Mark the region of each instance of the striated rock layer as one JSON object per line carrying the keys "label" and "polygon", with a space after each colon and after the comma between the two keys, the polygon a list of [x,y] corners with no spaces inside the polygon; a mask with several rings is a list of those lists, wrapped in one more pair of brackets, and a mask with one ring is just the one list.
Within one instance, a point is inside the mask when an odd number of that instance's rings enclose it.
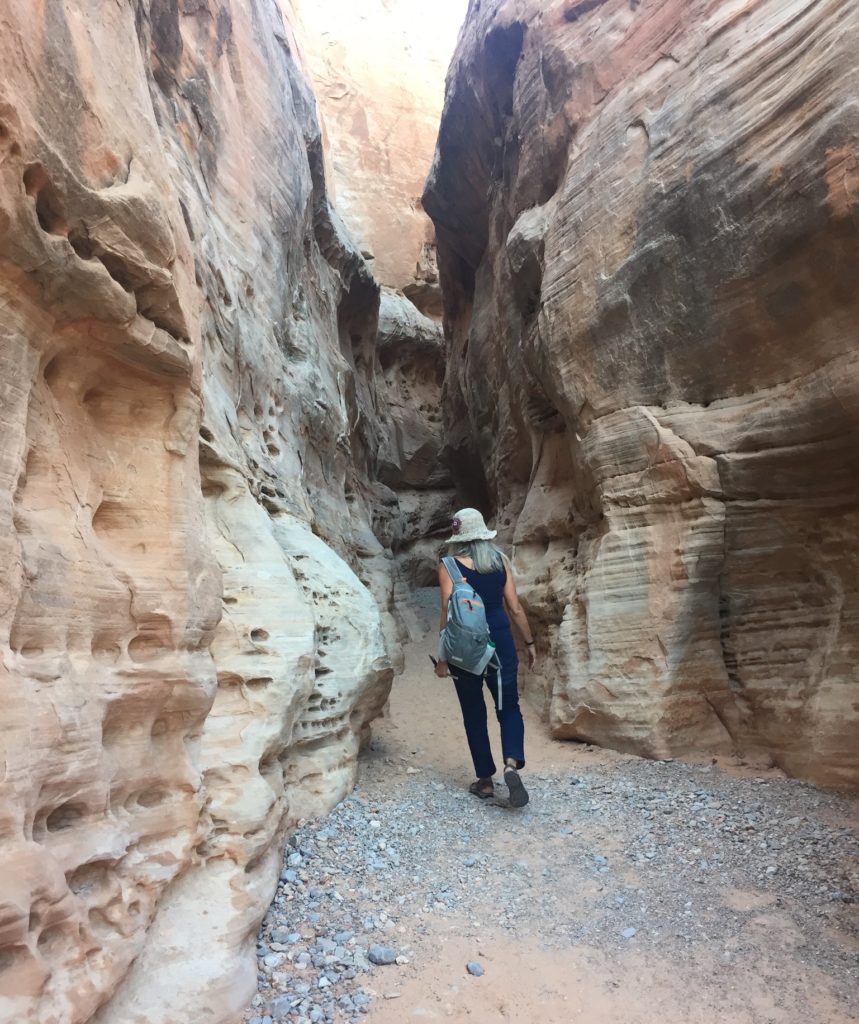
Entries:
{"label": "striated rock layer", "polygon": [[383,307],[412,355],[396,353],[387,328],[377,340],[380,289],[326,199],[320,131],[285,12],[271,0],[139,0],[134,4],[8,2],[0,16],[0,334],[0,685],[3,755],[0,783],[0,1020],[51,1024],[234,1020],[255,987],[254,934],[273,891],[284,831],[300,817],[323,812],[354,782],[357,749],[389,691],[397,626],[391,613],[393,542],[406,542],[410,526],[391,485],[408,482],[436,456],[441,424],[420,424],[402,393],[421,359],[433,367],[437,405],[441,346],[426,324],[404,324],[395,296]]}
{"label": "striated rock layer", "polygon": [[692,0],[473,0],[450,74],[438,149],[423,201],[437,228],[449,358],[444,395],[449,449],[458,486],[466,499],[493,510],[515,553],[546,661],[541,691],[554,736],[588,740],[652,756],[724,751],[766,756],[790,773],[828,784],[859,783],[859,592],[859,347],[859,121],[856,37],[859,9],[848,0]]}

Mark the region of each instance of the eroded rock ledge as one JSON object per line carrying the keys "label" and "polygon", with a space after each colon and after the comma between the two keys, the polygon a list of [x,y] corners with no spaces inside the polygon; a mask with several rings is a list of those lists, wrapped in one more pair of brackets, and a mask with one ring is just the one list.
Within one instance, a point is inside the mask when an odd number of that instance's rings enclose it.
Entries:
{"label": "eroded rock ledge", "polygon": [[[417,361],[440,366],[439,330],[394,293],[383,304],[383,324],[397,322],[403,352],[379,328],[380,289],[328,203],[314,101],[296,57],[288,13],[270,0],[44,4],[15,0],[4,7],[0,96],[0,520],[0,692],[4,708],[0,814],[0,1019],[47,1024],[235,1020],[255,986],[253,946],[258,924],[273,891],[284,833],[298,817],[324,811],[352,787],[358,746],[388,696],[398,627],[390,612],[395,543],[408,544],[410,526],[396,493],[439,448],[440,423],[418,422],[398,389],[415,389]],[[423,401],[438,405],[440,373],[423,386]]]}
{"label": "eroded rock ledge", "polygon": [[473,4],[451,70],[437,154],[423,202],[436,224],[449,350],[445,395],[447,436],[456,482],[468,499],[492,507],[515,550],[546,661],[541,694],[554,733],[654,756],[736,750],[769,758],[790,773],[824,783],[859,783],[856,662],[859,615],[859,362],[855,334],[859,305],[859,192],[856,35],[859,12],[848,2],[681,2],[484,0]]}

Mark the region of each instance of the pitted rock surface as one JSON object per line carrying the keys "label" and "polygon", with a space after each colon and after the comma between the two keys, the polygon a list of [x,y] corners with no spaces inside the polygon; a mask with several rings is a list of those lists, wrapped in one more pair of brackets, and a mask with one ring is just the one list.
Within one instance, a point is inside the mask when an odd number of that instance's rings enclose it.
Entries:
{"label": "pitted rock surface", "polygon": [[[0,823],[0,993],[3,1019],[44,1024],[233,1021],[254,988],[254,935],[275,886],[284,836],[298,819],[324,812],[352,789],[359,747],[388,696],[400,634],[391,607],[395,581],[393,543],[408,543],[423,522],[409,497],[401,514],[396,489],[440,447],[440,418],[421,432],[398,387],[420,386],[386,334],[384,372],[377,351],[380,287],[328,201],[321,135],[288,8],[263,0],[246,3],[30,4],[16,1],[4,7],[0,96],[0,429],[0,690],[4,706]],[[386,301],[404,345],[425,346],[438,377],[440,331],[399,295]],[[438,405],[435,376],[423,401]]]}

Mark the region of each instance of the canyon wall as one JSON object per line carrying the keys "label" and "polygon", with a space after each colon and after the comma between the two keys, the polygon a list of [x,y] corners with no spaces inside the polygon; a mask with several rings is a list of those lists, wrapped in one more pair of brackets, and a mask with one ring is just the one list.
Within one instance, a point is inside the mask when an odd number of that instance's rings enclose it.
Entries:
{"label": "canyon wall", "polygon": [[319,106],[325,168],[335,208],[382,287],[378,334],[361,359],[378,358],[379,392],[376,408],[386,439],[377,452],[378,487],[372,523],[376,534],[395,555],[396,577],[403,588],[436,582],[438,549],[457,503],[452,481],[442,458],[441,388],[445,365],[434,227],[422,207],[421,193],[432,161],[444,94],[444,79],[468,0],[441,0],[434,9],[431,30],[427,27],[425,7],[417,0],[372,0],[359,4],[344,0],[293,0],[299,26],[299,54],[306,61]]}
{"label": "canyon wall", "polygon": [[297,55],[290,10],[269,0],[138,0],[134,4],[9,0],[2,13],[0,107],[0,625],[3,767],[0,777],[0,1020],[49,1024],[233,1021],[255,989],[255,931],[274,890],[285,831],[300,817],[323,812],[353,786],[358,748],[389,692],[398,627],[391,613],[393,544],[406,541],[409,529],[391,484],[413,481],[439,444],[440,424],[418,424],[398,388],[411,386],[416,366],[431,365],[438,406],[440,345],[402,296],[385,296],[379,340],[380,288],[328,202],[314,98]]}
{"label": "canyon wall", "polygon": [[417,586],[437,585],[438,554],[456,507],[456,492],[443,452],[443,422],[441,396],[445,370],[443,337],[440,325],[424,315],[408,300],[389,289],[383,289],[376,346],[380,372],[380,396],[386,440],[379,451],[376,471],[380,483],[386,486],[392,500],[376,505],[375,532],[395,555],[400,599],[407,600],[407,590]]}
{"label": "canyon wall", "polygon": [[820,783],[859,784],[859,430],[859,134],[858,7],[849,0],[549,0],[472,0],[450,74],[438,146],[423,202],[436,225],[449,357],[444,396],[448,450],[462,498],[495,513],[503,537],[512,544],[546,668],[531,694],[544,706],[553,733],[653,756],[736,751]]}
{"label": "canyon wall", "polygon": [[468,0],[437,0],[428,22],[426,7],[420,0],[325,0],[294,0],[302,29],[300,42],[312,77],[322,116],[336,209],[366,255],[379,283],[405,292],[425,313],[440,319],[441,310],[433,227],[421,206],[421,193],[433,155],[444,93],[444,79]]}

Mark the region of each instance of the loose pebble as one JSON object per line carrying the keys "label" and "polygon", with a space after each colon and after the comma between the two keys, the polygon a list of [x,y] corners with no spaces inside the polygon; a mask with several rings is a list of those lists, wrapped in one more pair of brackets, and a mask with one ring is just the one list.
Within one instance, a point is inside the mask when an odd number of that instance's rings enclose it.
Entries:
{"label": "loose pebble", "polygon": [[389,965],[395,963],[397,958],[397,954],[395,950],[390,947],[376,944],[370,947],[368,951],[368,958],[371,963],[378,965]]}

